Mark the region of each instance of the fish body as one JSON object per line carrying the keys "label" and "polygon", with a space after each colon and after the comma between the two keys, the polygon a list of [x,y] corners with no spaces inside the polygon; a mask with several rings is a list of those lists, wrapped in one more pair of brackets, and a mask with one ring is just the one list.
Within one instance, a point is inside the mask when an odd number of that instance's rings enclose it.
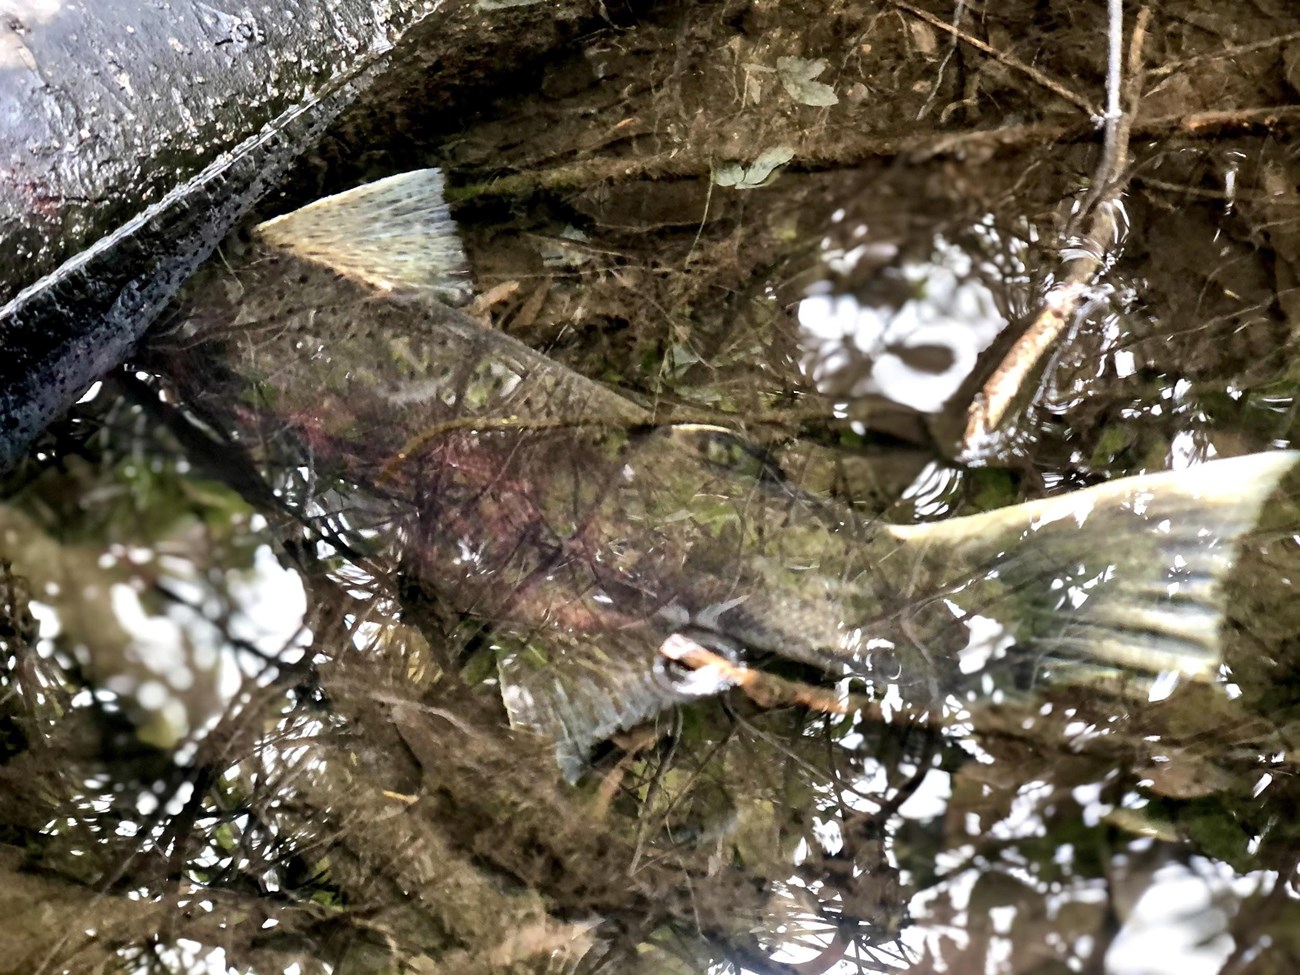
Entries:
{"label": "fish body", "polygon": [[747,658],[766,655],[879,685],[894,684],[925,704],[953,692],[969,674],[993,669],[1011,648],[1039,674],[1047,661],[1081,661],[1149,673],[1173,671],[1204,679],[1218,672],[1222,580],[1233,564],[1233,546],[1297,456],[1283,451],[1220,461],[1191,470],[1129,478],[1066,495],[933,525],[865,524],[854,510],[745,463],[743,443],[720,428],[662,425],[639,405],[479,323],[442,299],[457,288],[461,260],[436,171],[426,170],[364,186],[264,225],[247,253],[226,256],[236,269],[215,268],[191,287],[171,372],[181,399],[236,441],[367,498],[381,534],[400,541],[406,568],[421,585],[534,652],[503,660],[507,705],[517,721],[555,735],[570,771],[590,743],[698,690],[663,680],[661,648],[681,634]]}

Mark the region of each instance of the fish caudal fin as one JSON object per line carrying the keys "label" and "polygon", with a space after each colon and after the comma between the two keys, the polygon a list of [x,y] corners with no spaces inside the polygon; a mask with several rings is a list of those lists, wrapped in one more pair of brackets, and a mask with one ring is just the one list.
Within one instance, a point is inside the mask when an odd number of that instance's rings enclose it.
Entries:
{"label": "fish caudal fin", "polygon": [[295,256],[329,267],[341,274],[388,291],[420,292],[444,299],[459,299],[467,293],[467,263],[455,226],[445,202],[442,174],[436,169],[423,169],[385,178],[318,201],[259,225],[256,232],[264,241]]}
{"label": "fish caudal fin", "polygon": [[1185,470],[1126,478],[1056,497],[935,524],[890,528],[916,560],[913,564],[930,589],[936,582],[954,616],[982,617],[988,637],[1029,651],[1032,659],[1074,661],[1152,674],[1172,672],[1198,679],[1213,678],[1222,663],[1220,637],[1225,597],[1222,583],[1233,568],[1238,539],[1255,526],[1265,501],[1300,458],[1299,452],[1285,451],[1214,461]]}

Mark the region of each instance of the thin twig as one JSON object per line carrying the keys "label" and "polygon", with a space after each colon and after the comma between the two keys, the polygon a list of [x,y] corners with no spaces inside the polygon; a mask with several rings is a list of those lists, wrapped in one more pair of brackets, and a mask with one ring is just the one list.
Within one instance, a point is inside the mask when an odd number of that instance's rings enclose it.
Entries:
{"label": "thin twig", "polygon": [[1300,207],[1300,200],[1283,198],[1267,193],[1245,193],[1238,191],[1214,190],[1161,179],[1135,172],[1132,180],[1145,187],[1174,193],[1193,198],[1241,204],[1251,203],[1258,204],[1265,204],[1271,207]]}
{"label": "thin twig", "polygon": [[1251,43],[1229,46],[1218,50],[1169,61],[1149,71],[1149,76],[1154,79],[1160,79],[1189,66],[1203,61],[1212,60],[1234,59],[1243,54],[1285,44],[1295,40],[1300,40],[1300,31],[1295,31]]}
{"label": "thin twig", "polygon": [[431,425],[409,439],[385,464],[378,477],[381,483],[395,477],[400,466],[436,439],[458,431],[489,432],[540,432],[560,430],[588,430],[617,431],[663,429],[686,426],[710,426],[729,431],[729,424],[737,427],[760,426],[797,428],[801,423],[826,419],[826,408],[809,407],[805,409],[778,409],[739,414],[720,411],[676,411],[667,415],[630,419],[598,414],[549,417],[508,416],[462,416]]}
{"label": "thin twig", "polygon": [[940,92],[944,73],[957,50],[960,42],[959,33],[960,24],[965,11],[965,0],[956,0],[950,25],[954,28],[947,51],[936,70],[936,81],[916,117],[918,121],[923,118]]}
{"label": "thin twig", "polygon": [[954,23],[950,23],[904,0],[889,0],[892,5],[933,26],[952,35],[964,43],[992,57],[1009,68],[1025,75],[1041,86],[1081,109],[1091,117],[1095,117],[1099,114],[1091,102],[1052,77],[1011,55],[994,47],[963,30]]}
{"label": "thin twig", "polygon": [[701,221],[694,238],[683,261],[683,268],[687,267],[700,241],[706,226],[715,184],[714,174],[711,167]]}

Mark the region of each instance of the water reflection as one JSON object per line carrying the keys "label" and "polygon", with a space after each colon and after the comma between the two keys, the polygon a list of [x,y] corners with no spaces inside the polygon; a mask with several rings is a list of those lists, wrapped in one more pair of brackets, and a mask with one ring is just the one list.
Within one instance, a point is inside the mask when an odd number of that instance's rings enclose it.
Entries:
{"label": "water reflection", "polygon": [[[1234,208],[1156,187],[1129,202],[1133,243],[1025,414],[1026,441],[982,471],[952,463],[941,423],[1002,322],[1023,319],[1051,282],[1045,229],[1088,165],[1061,145],[1064,179],[1032,151],[1016,166],[924,160],[859,176],[791,171],[744,199],[686,181],[512,200],[508,216],[479,201],[466,230],[485,302],[537,348],[454,330],[431,350],[419,299],[283,275],[272,315],[248,287],[275,268],[235,240],[140,373],[114,377],[62,433],[59,457],[5,505],[0,741],[0,855],[9,952],[23,971],[471,972],[1112,971],[1287,971],[1294,885],[1295,510],[1280,494],[1240,554],[1228,550],[1255,512],[1207,524],[1202,504],[1247,494],[1264,470],[1213,467],[1107,506],[1075,505],[937,541],[929,562],[881,539],[881,511],[939,524],[1135,474],[1291,445],[1294,397],[1283,281],[1256,231],[1267,225],[1285,256],[1289,223],[1251,196],[1295,160],[1256,144],[1231,156]],[[1118,619],[1172,659],[1197,656],[1199,682],[1117,651],[1105,666],[1079,667]],[[770,51],[753,51],[780,10],[753,7],[737,42],[756,78]],[[1196,190],[1198,165],[1153,151],[1139,171]],[[587,39],[603,78],[631,55],[604,35]],[[931,99],[936,66],[925,60],[897,98]],[[194,344],[218,323],[234,348],[206,358]],[[609,132],[669,131],[621,109]],[[547,91],[582,91],[588,75],[570,65]],[[845,105],[873,102],[842,78],[831,78]],[[925,50],[924,31],[872,38]],[[447,149],[472,171],[474,141]],[[1006,80],[975,72],[968,95]],[[723,70],[710,40],[700,73]],[[861,397],[891,411],[851,412]]]}
{"label": "water reflection", "polygon": [[[853,276],[862,261],[876,265],[869,296],[837,294],[832,280],[814,283],[797,308],[804,368],[817,390],[835,399],[859,399],[873,394],[923,413],[938,413],[968,378],[979,356],[1006,326],[989,285],[971,273],[972,254],[938,237],[930,261],[897,260],[896,248],[864,242],[849,250],[831,250],[822,254],[828,268],[840,275]],[[991,234],[987,224],[979,223],[974,228]]]}

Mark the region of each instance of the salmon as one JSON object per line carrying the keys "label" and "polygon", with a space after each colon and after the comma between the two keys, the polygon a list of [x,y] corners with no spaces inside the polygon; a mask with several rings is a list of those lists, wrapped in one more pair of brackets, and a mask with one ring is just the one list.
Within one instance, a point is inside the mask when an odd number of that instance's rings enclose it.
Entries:
{"label": "salmon", "polygon": [[554,737],[565,772],[576,774],[591,744],[685,699],[725,687],[666,665],[665,644],[687,639],[749,666],[772,662],[834,680],[850,678],[925,704],[984,687],[993,673],[1024,686],[1085,667],[1210,681],[1220,672],[1223,582],[1233,569],[1237,543],[1298,457],[1284,450],[1220,460],[1184,470],[1145,474],[973,516],[920,525],[868,523],[848,505],[800,489],[725,427],[662,423],[649,410],[473,319],[454,305],[467,293],[464,259],[436,170],[421,170],[368,184],[263,224],[248,243],[191,283],[172,339],[167,369],[179,400],[231,443],[249,452],[303,512],[335,510],[363,545],[390,546],[419,587],[486,626],[499,650],[503,695],[513,722]]}

